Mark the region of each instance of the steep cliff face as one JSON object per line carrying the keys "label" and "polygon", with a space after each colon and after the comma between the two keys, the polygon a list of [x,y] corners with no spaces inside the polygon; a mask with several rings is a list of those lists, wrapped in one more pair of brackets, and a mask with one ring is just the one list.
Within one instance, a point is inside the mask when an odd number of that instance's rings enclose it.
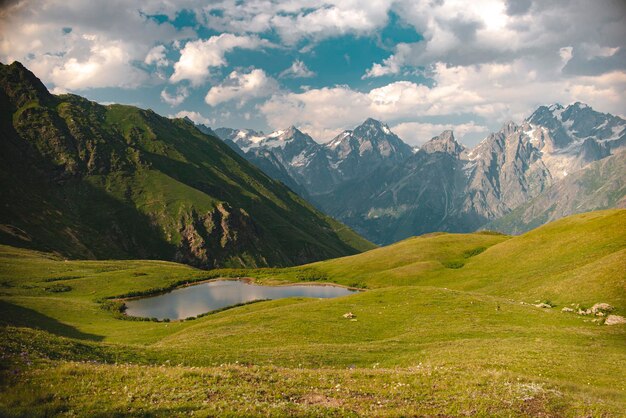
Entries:
{"label": "steep cliff face", "polygon": [[349,224],[358,231],[365,233],[378,243],[391,243],[411,236],[434,231],[469,231],[481,225],[485,221],[473,212],[463,212],[462,207],[467,181],[463,168],[463,161],[458,157],[464,148],[456,140],[451,132],[444,132],[427,143],[417,152],[393,167],[382,167],[362,179],[354,180],[326,195],[319,197],[320,203],[325,210]]}
{"label": "steep cliff face", "polygon": [[504,126],[501,131],[491,134],[475,148],[464,156],[466,161],[465,168],[468,177],[467,196],[464,202],[465,210],[475,212],[486,219],[492,219],[503,215],[542,191],[552,183],[552,176],[541,158],[541,153],[528,139],[523,126],[519,126],[511,122]]}
{"label": "steep cliff face", "polygon": [[496,219],[484,226],[485,229],[493,229],[512,234],[518,234],[526,232],[545,223],[573,214],[614,207],[626,208],[626,151],[622,151],[592,163],[583,169],[572,173],[562,180],[557,182],[529,201],[524,203],[505,215]]}
{"label": "steep cliff face", "polygon": [[52,96],[35,76],[18,63],[0,67],[0,168],[2,192],[0,210],[0,242],[54,251],[73,257],[106,258],[156,258],[181,261],[204,267],[286,265],[356,253],[372,246],[344,226],[322,214],[281,184],[269,178],[217,138],[203,134],[188,121],[167,119],[150,111],[122,105],[101,106],[75,95]]}
{"label": "steep cliff face", "polygon": [[[314,197],[320,206],[330,214],[342,220],[375,242],[388,243],[413,235],[440,230],[461,232],[474,230],[491,221],[503,217],[538,197],[559,199],[569,195],[568,201],[580,201],[571,197],[582,189],[570,179],[581,177],[590,164],[620,152],[624,148],[621,142],[626,134],[626,122],[619,118],[595,112],[579,103],[564,108],[560,106],[542,107],[520,125],[510,122],[505,124],[500,131],[491,134],[470,151],[457,142],[452,131],[445,131],[424,144],[418,152],[393,167],[388,167],[336,188],[329,193]],[[626,173],[622,170],[608,176],[608,169],[599,174],[592,170],[588,176],[598,176],[603,191],[610,191],[611,197],[584,189],[585,194],[596,196],[597,206],[586,201],[580,205],[590,210],[614,207],[625,194],[619,183]],[[580,211],[573,206],[554,201],[555,208],[544,219],[552,220]],[[528,224],[539,225],[529,219]],[[496,227],[504,223],[490,223]],[[544,194],[549,188],[553,192]]]}

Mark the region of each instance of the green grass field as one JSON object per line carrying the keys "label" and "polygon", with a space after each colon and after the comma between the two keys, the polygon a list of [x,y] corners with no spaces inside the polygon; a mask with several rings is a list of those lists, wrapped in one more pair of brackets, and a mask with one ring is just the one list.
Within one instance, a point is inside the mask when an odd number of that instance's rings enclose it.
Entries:
{"label": "green grass field", "polygon": [[[626,406],[626,325],[602,325],[603,318],[562,312],[562,307],[589,307],[601,301],[612,305],[616,315],[626,315],[626,210],[612,210],[572,216],[516,237],[487,233],[463,234],[430,234],[353,256],[284,269],[202,271],[179,264],[157,261],[71,261],[48,254],[0,246],[0,348],[1,364],[0,415],[5,416],[217,415],[382,416],[440,415],[445,416],[623,416]],[[218,277],[252,277],[265,284],[283,284],[302,281],[326,282],[366,288],[364,292],[332,300],[294,298],[255,303],[185,321],[161,322],[123,320],[116,312],[105,309],[107,298],[171,287],[176,284]],[[550,302],[552,309],[534,307],[538,302]],[[341,317],[345,312],[354,312],[356,321]]]}

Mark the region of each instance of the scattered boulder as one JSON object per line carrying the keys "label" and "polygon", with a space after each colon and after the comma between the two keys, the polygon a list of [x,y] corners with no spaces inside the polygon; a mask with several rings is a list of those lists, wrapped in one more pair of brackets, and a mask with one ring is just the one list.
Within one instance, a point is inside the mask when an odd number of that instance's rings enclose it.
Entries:
{"label": "scattered boulder", "polygon": [[626,320],[623,316],[615,315],[608,315],[608,316],[603,324],[607,325],[626,324]]}
{"label": "scattered boulder", "polygon": [[349,312],[344,314],[343,313],[343,318],[352,319],[356,317],[356,315],[351,312]]}
{"label": "scattered boulder", "polygon": [[592,309],[586,309],[584,310],[579,308],[577,313],[579,314],[577,315],[588,315],[592,313],[591,310]]}
{"label": "scattered boulder", "polygon": [[560,311],[565,312],[574,312],[575,310],[573,308],[565,307]]}
{"label": "scattered boulder", "polygon": [[540,308],[544,308],[546,309],[551,308],[553,307],[549,304],[545,303],[537,303],[539,304],[535,304],[534,306]]}
{"label": "scattered boulder", "polygon": [[596,314],[599,312],[605,313],[606,312],[611,312],[614,308],[610,305],[607,303],[596,303],[596,304],[592,306],[591,311],[592,313]]}

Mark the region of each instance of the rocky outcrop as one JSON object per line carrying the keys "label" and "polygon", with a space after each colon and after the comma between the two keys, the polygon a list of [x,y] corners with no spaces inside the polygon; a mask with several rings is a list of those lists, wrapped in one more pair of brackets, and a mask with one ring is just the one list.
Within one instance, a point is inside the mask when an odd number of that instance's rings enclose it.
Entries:
{"label": "rocky outcrop", "polygon": [[457,157],[466,149],[457,142],[454,136],[453,131],[449,130],[445,130],[438,136],[434,137],[423,145],[421,148],[422,151],[431,154],[431,153],[440,152],[452,155]]}
{"label": "rocky outcrop", "polygon": [[[204,214],[199,214],[194,210],[184,215],[180,221],[180,230],[181,240],[176,252],[176,260],[184,263],[211,268],[219,265],[219,261],[228,258],[228,254],[236,254],[247,248],[252,247],[262,239],[262,234],[246,211],[240,208],[235,209],[226,203],[219,203],[213,210]],[[262,261],[259,265],[266,265]]]}

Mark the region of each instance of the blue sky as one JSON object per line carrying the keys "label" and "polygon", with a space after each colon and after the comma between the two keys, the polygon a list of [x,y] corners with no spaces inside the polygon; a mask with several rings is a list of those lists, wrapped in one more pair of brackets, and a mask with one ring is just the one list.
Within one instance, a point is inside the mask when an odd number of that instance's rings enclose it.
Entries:
{"label": "blue sky", "polygon": [[295,124],[321,143],[371,117],[384,121],[406,142],[418,145],[445,129],[453,129],[460,141],[471,146],[510,119],[519,123],[541,104],[585,102],[600,111],[621,115],[626,114],[626,7],[623,1],[556,0],[550,2],[527,0],[392,0],[366,1],[346,0],[152,1],[14,0],[5,2],[0,11],[0,61],[8,63],[19,59],[55,93],[73,92],[102,103],[119,102],[150,108],[165,116],[186,116],[212,127],[252,128],[267,131]]}

